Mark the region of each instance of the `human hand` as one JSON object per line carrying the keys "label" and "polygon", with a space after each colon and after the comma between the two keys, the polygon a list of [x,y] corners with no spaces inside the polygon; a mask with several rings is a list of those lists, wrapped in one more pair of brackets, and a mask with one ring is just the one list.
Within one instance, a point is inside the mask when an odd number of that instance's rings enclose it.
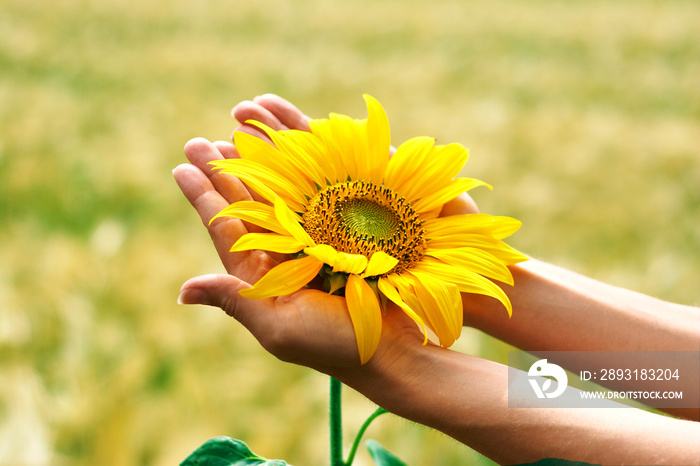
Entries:
{"label": "human hand", "polygon": [[256,337],[263,347],[280,359],[318,368],[327,364],[350,365],[359,364],[353,329],[343,298],[307,288],[286,297],[251,300],[241,297],[237,292],[252,285],[281,259],[262,251],[229,252],[230,247],[240,236],[251,231],[263,231],[234,218],[220,218],[209,224],[210,219],[230,203],[250,199],[251,195],[239,180],[231,176],[212,172],[206,164],[212,160],[234,155],[233,148],[219,143],[214,144],[202,139],[194,139],[185,145],[185,152],[191,163],[178,166],[173,172],[175,179],[183,193],[199,214],[210,235],[228,274],[215,274],[196,277],[189,280],[182,286],[179,301],[184,304],[205,304],[219,307],[240,322]]}
{"label": "human hand", "polygon": [[[233,315],[231,308],[236,306],[240,299],[237,291],[254,283],[281,260],[286,258],[261,251],[229,253],[229,247],[236,239],[249,232],[264,232],[261,228],[238,220],[218,218],[209,226],[209,220],[223,208],[234,202],[253,199],[265,202],[244,186],[238,179],[221,173],[213,173],[207,165],[209,161],[238,157],[236,150],[230,143],[218,142],[213,144],[201,139],[194,139],[187,144],[185,151],[192,164],[179,167],[174,173],[179,184],[208,227],[214,243],[229,274],[239,279],[240,283],[232,284],[230,277],[220,276],[200,278],[183,286],[181,301],[187,303],[199,301],[220,306]],[[233,116],[243,124],[236,129],[270,142],[266,135],[256,127],[245,123],[249,120],[259,121],[276,130],[292,129],[299,130],[309,130],[309,118],[287,101],[272,94],[239,103],[233,110]],[[464,194],[445,205],[441,215],[453,215],[478,212],[475,204],[468,195]],[[274,351],[271,337],[257,334],[247,323],[242,320],[266,348],[282,359],[290,358],[286,351]],[[202,284],[212,288],[206,298],[200,297]],[[214,287],[214,279],[218,282],[228,282],[226,287]],[[195,283],[199,288],[189,289]],[[232,289],[234,294],[228,297]],[[302,361],[294,361],[307,365]]]}
{"label": "human hand", "polygon": [[[306,288],[285,297],[251,300],[241,297],[237,292],[253,284],[284,257],[257,250],[231,253],[229,248],[242,235],[249,232],[265,232],[258,227],[230,217],[220,218],[209,224],[211,218],[231,203],[256,197],[237,178],[212,171],[207,164],[211,161],[239,156],[232,144],[220,142],[212,143],[203,139],[192,139],[184,148],[190,163],[178,166],[173,172],[176,181],[206,226],[228,274],[206,275],[188,280],[182,287],[179,301],[184,304],[206,304],[219,307],[243,324],[269,352],[282,360],[308,366],[330,374],[347,368],[359,366],[359,357],[353,327],[343,298],[320,291]],[[234,116],[240,121],[251,119],[262,121],[275,129],[302,129],[308,120],[295,107],[278,97],[266,96],[258,102],[243,102],[234,109]],[[420,332],[404,314],[390,310],[385,317],[385,333],[382,337],[385,343],[400,334],[414,334],[417,342],[422,340]],[[244,124],[236,130],[264,137],[256,128]],[[380,358],[381,347],[374,359]]]}

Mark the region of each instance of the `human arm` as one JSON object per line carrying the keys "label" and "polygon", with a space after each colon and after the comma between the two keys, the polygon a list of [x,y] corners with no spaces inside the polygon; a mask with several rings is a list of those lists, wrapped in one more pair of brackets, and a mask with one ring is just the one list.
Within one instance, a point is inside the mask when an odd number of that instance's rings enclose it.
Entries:
{"label": "human arm", "polygon": [[[560,359],[554,362],[575,372],[592,367],[605,367],[614,352],[639,351],[655,352],[659,367],[666,367],[674,358],[669,351],[699,352],[700,348],[700,309],[666,302],[638,293],[603,283],[546,263],[533,260],[511,267],[516,286],[502,286],[513,303],[514,312],[510,319],[493,300],[476,295],[463,295],[465,325],[470,325],[526,351],[556,351]],[[695,408],[660,408],[665,412],[688,419],[696,420],[700,419],[700,409]],[[698,390],[696,378],[685,377],[681,388],[686,396],[697,398]],[[639,381],[637,389],[656,390],[651,381]],[[684,372],[697,374],[697,361],[695,366]],[[579,360],[583,351],[588,352],[584,361]],[[606,384],[611,388],[616,388],[616,382]]]}
{"label": "human arm", "polygon": [[[352,330],[343,299],[312,290],[304,290],[284,298],[253,301],[242,299],[236,292],[251,283],[275,261],[274,257],[258,252],[251,256],[229,254],[228,247],[247,227],[237,220],[227,219],[214,221],[209,230],[230,275],[204,276],[189,281],[183,286],[181,302],[210,304],[221,307],[245,325],[270,352],[281,359],[309,366],[338,378],[393,412],[443,431],[498,461],[516,463],[552,456],[590,461],[586,455],[592,444],[596,458],[610,458],[609,444],[601,443],[601,429],[621,442],[614,443],[617,449],[630,455],[626,463],[648,464],[652,461],[666,465],[670,460],[647,455],[654,440],[660,437],[676,460],[682,459],[678,454],[693,455],[686,442],[698,433],[681,420],[669,424],[660,417],[633,410],[632,420],[622,424],[610,414],[587,415],[578,423],[576,412],[534,409],[509,410],[505,401],[504,367],[494,363],[431,346],[421,346],[422,337],[412,322],[391,307],[384,320],[384,334],[374,358],[364,366],[359,365]],[[201,139],[188,144],[186,151],[193,164],[177,167],[175,177],[205,223],[225,205],[238,199],[235,179],[213,176],[206,166],[206,159],[234,153],[230,145],[214,146]],[[675,442],[639,429],[642,424],[674,434]],[[625,438],[628,429],[637,438]],[[563,442],[563,446],[550,444],[552,440]]]}
{"label": "human arm", "polygon": [[[532,259],[524,263],[511,267],[515,282],[515,287],[504,287],[515,309],[512,318],[499,311],[497,303],[477,295],[463,295],[465,324],[475,327],[524,350],[533,351],[700,351],[700,309],[662,301],[645,295],[603,283],[537,260]],[[546,322],[546,331],[542,328]]]}
{"label": "human arm", "polygon": [[351,323],[342,298],[314,290],[303,290],[287,297],[262,300],[246,300],[236,292],[253,281],[274,259],[263,256],[234,256],[226,250],[232,235],[240,235],[245,227],[239,220],[228,219],[208,225],[210,219],[227,200],[220,192],[233,196],[246,195],[232,178],[212,178],[196,167],[206,159],[220,156],[215,146],[202,140],[194,140],[186,147],[193,165],[182,165],[174,171],[176,180],[207,226],[227,270],[238,275],[225,274],[197,277],[183,284],[181,302],[207,304],[220,307],[247,327],[266,349],[280,359],[308,366],[335,377],[395,414],[442,431],[501,464],[514,464],[552,457],[597,463],[654,464],[697,464],[700,452],[696,439],[700,436],[700,424],[667,418],[633,409],[612,410],[512,409],[507,408],[507,374],[505,366],[431,345],[423,346],[420,332],[404,314],[391,307],[384,321],[382,339],[375,355],[367,364],[360,366]]}
{"label": "human arm", "polygon": [[508,368],[497,363],[433,346],[421,346],[417,338],[410,339],[407,334],[391,335],[395,327],[388,327],[377,354],[366,366],[331,374],[389,411],[406,418],[442,431],[500,464],[516,464],[533,462],[543,458],[556,458],[600,464],[666,464],[683,465],[700,463],[700,424],[666,417],[633,408],[580,409],[508,408]]}

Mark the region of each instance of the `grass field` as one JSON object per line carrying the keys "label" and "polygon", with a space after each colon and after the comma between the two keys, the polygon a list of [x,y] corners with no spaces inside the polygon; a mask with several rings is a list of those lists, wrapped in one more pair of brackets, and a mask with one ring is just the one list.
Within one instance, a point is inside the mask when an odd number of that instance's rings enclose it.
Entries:
{"label": "grass field", "polygon": [[[256,452],[301,466],[326,464],[326,377],[284,364],[267,355],[238,324],[213,308],[177,306],[178,286],[191,275],[222,271],[205,231],[171,179],[171,169],[184,160],[182,145],[193,136],[227,140],[236,123],[228,115],[233,104],[268,91],[284,95],[313,117],[334,111],[364,118],[363,92],[383,102],[392,126],[394,145],[414,135],[433,135],[441,142],[461,142],[471,150],[465,174],[491,182],[495,191],[477,190],[473,193],[483,212],[518,217],[525,225],[510,242],[527,253],[615,284],[690,305],[700,300],[700,2],[676,0],[468,2],[459,0],[257,1],[4,0],[0,6],[0,465],[174,465],[210,436],[227,435],[244,439]],[[493,464],[440,434],[386,415],[368,433],[412,465]],[[456,349],[503,361],[509,347],[467,330]],[[346,389],[346,430],[354,431],[374,407],[358,395]],[[371,464],[364,452],[355,464]]]}

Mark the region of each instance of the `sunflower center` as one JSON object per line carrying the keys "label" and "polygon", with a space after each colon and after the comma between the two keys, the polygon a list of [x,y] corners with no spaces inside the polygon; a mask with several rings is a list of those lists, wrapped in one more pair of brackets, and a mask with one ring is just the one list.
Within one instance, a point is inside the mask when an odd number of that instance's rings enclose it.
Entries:
{"label": "sunflower center", "polygon": [[371,200],[365,199],[352,199],[340,205],[339,213],[347,230],[353,235],[357,237],[364,238],[387,239],[392,237],[399,225],[399,220],[392,210]]}
{"label": "sunflower center", "polygon": [[383,251],[400,261],[389,273],[399,273],[411,267],[422,257],[425,249],[424,232],[421,221],[406,199],[387,188],[365,181],[350,181],[325,188],[310,200],[306,211],[302,217],[304,228],[317,244],[327,244],[342,252],[364,255],[369,258],[376,251]]}

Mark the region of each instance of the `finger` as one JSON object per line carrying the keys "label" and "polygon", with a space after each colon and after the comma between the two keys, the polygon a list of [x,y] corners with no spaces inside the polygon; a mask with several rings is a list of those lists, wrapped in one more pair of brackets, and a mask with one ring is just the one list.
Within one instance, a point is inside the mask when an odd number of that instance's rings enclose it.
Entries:
{"label": "finger", "polygon": [[263,140],[269,144],[274,146],[274,144],[270,138],[263,131],[258,128],[251,125],[243,124],[236,128],[233,132],[231,136],[231,140],[235,141],[237,131],[238,132],[242,132]]}
{"label": "finger", "polygon": [[243,222],[237,219],[228,217],[220,218],[210,223],[211,219],[219,212],[229,204],[214,187],[209,179],[196,167],[190,164],[183,164],[173,169],[173,175],[178,185],[185,196],[198,213],[202,222],[207,229],[222,262],[227,271],[235,271],[237,264],[243,261],[246,256],[246,252],[231,253],[230,248],[242,235],[248,232]]}
{"label": "finger", "polygon": [[[245,267],[244,261],[249,258],[251,253],[246,251],[231,253],[230,248],[242,235],[251,232],[267,232],[267,230],[232,217],[221,217],[211,223],[211,219],[229,204],[214,187],[209,178],[197,168],[190,164],[183,164],[173,169],[173,175],[178,185],[185,196],[198,213],[203,224],[207,228],[224,267],[231,273],[237,272],[241,274],[241,267]],[[287,256],[280,254],[268,254],[275,263],[282,260]],[[255,269],[261,269],[260,264],[253,260]]]}
{"label": "finger", "polygon": [[251,286],[249,284],[235,276],[223,274],[210,274],[192,278],[186,281],[181,287],[177,302],[180,304],[201,304],[220,307],[233,317],[236,314],[235,309],[236,303],[230,302],[226,302],[229,293],[237,295],[240,290]]}
{"label": "finger", "polygon": [[[225,159],[233,159],[240,158],[240,155],[234,145],[226,141],[216,141],[214,144]],[[256,192],[245,185],[245,183],[241,182],[253,200],[270,205],[271,203],[265,199]],[[252,224],[246,224],[247,229],[252,232],[261,232],[265,230]]]}
{"label": "finger", "polygon": [[[214,144],[225,159],[233,159],[240,158],[240,155],[234,145],[226,141],[216,141]],[[239,181],[247,191],[253,200],[270,205],[272,204],[253,190],[247,187],[247,185],[239,180]],[[255,225],[245,222],[246,228],[251,232],[260,232],[267,231]]]}
{"label": "finger", "polygon": [[215,141],[213,144],[220,152],[224,159],[230,159],[241,158],[237,150],[234,145],[227,141]]}
{"label": "finger", "polygon": [[[218,189],[219,187],[217,183],[220,176],[224,181],[221,187],[225,194],[225,198],[231,203],[241,200],[253,200],[270,205],[271,203],[258,194],[239,179],[230,175],[212,171],[208,175]],[[212,143],[216,148],[224,159],[231,159],[242,158],[233,144],[223,141],[219,141]],[[246,223],[247,228],[252,232],[258,232],[262,231],[259,227]],[[205,154],[202,160],[196,159],[198,165],[206,164],[203,160],[205,160],[213,154]],[[230,178],[234,178],[234,186],[229,186]],[[189,142],[194,145],[199,142],[195,140]],[[192,153],[193,158],[199,157],[196,153]],[[263,138],[262,133],[258,137]],[[186,151],[188,150],[186,145]]]}
{"label": "finger", "polygon": [[271,299],[255,300],[246,299],[239,295],[238,291],[251,287],[248,283],[233,275],[219,274],[210,274],[191,278],[182,285],[178,299],[178,304],[201,304],[219,307],[246,327],[255,337],[259,329],[265,331],[266,319],[270,319],[274,310]]}
{"label": "finger", "polygon": [[290,129],[285,125],[269,110],[255,102],[251,101],[243,101],[236,105],[232,110],[232,115],[239,123],[244,124],[249,120],[253,120],[261,122],[275,130],[285,130]]}
{"label": "finger", "polygon": [[305,131],[310,131],[309,122],[311,118],[303,114],[298,108],[288,101],[274,94],[265,94],[254,99],[255,103],[266,109],[279,120],[282,124],[288,128]]}
{"label": "finger", "polygon": [[[193,165],[201,170],[209,179],[214,187],[229,204],[239,201],[246,200],[253,200],[251,194],[244,184],[236,177],[213,170],[209,162],[217,160],[223,160],[225,156],[221,152],[219,147],[205,139],[201,138],[196,138],[189,141],[185,146],[184,150],[187,157]],[[235,151],[231,145],[231,149],[226,149],[228,152]]]}
{"label": "finger", "polygon": [[463,193],[444,204],[440,213],[440,217],[465,214],[479,213],[478,207],[469,194]]}
{"label": "finger", "polygon": [[203,172],[193,165],[189,164],[182,164],[173,169],[173,175],[177,184],[185,196],[199,214],[202,221],[206,226],[215,215],[229,204],[214,187],[210,180]]}
{"label": "finger", "polygon": [[205,138],[193,138],[186,143],[184,147],[184,151],[189,161],[208,176],[213,172],[208,162],[218,160],[223,160],[224,156],[220,152],[217,147]]}

